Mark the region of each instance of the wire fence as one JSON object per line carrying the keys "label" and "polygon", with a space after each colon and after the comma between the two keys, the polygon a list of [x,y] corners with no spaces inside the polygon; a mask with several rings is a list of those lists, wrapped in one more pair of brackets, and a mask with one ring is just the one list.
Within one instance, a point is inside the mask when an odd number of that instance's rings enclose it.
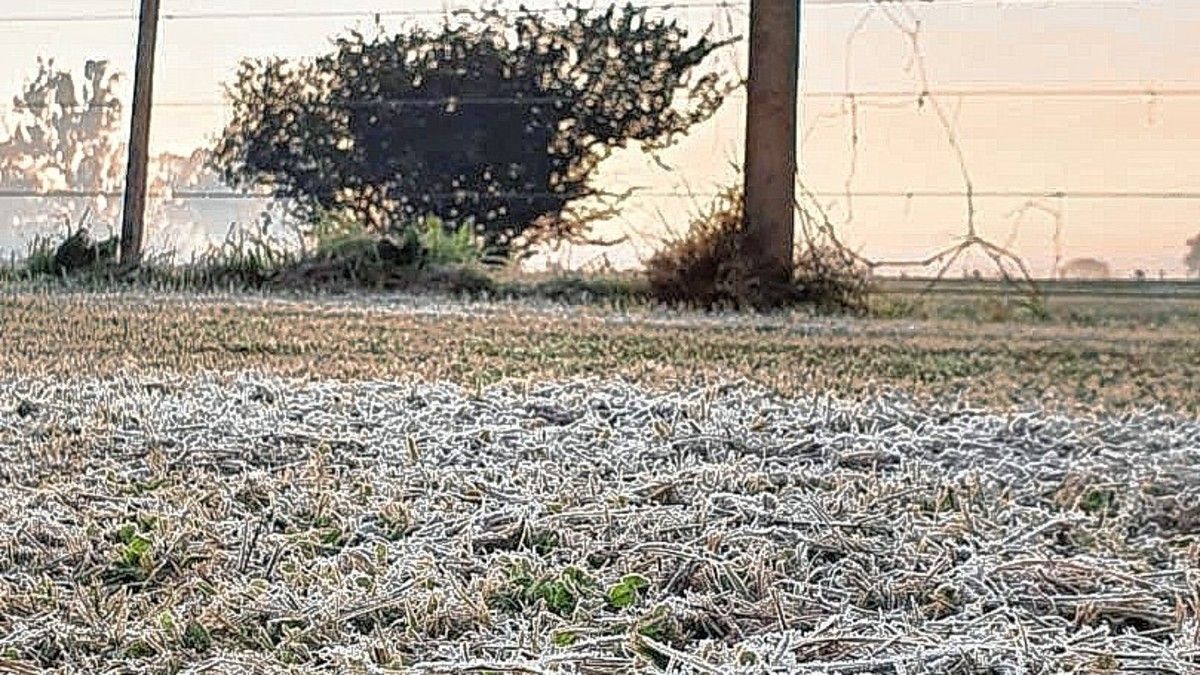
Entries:
{"label": "wire fence", "polygon": [[[1200,110],[1200,85],[1173,72],[1156,73],[1153,81],[1082,80],[1014,84],[1028,74],[1014,70],[1007,80],[974,81],[971,68],[944,58],[946,35],[972,34],[987,17],[1112,9],[1161,17],[1170,10],[1129,0],[1022,1],[946,0],[806,0],[801,179],[855,249],[880,260],[924,261],[951,241],[988,237],[1026,257],[1039,277],[1056,275],[1075,258],[1110,258],[1113,276],[1175,277],[1184,275],[1185,240],[1200,228],[1199,143],[1186,125]],[[203,158],[194,150],[210,146],[228,112],[219,87],[230,78],[239,46],[245,56],[312,53],[323,45],[312,37],[327,37],[355,21],[396,31],[411,23],[444,21],[463,8],[439,6],[318,8],[302,1],[287,9],[186,9],[168,1],[162,13],[162,85],[154,107],[159,175],[149,194],[161,204],[156,230],[174,246],[197,245],[225,233],[231,220],[252,219],[270,195],[233,190],[202,174]],[[665,230],[679,228],[723,186],[737,180],[745,94],[736,90],[716,116],[673,149],[649,158],[634,150],[617,154],[597,172],[600,196],[626,195],[606,229],[633,237],[627,251],[607,251],[608,260],[638,261]],[[66,172],[43,166],[37,179],[6,174],[0,182],[0,245],[13,248],[39,228],[59,227],[63,216],[47,203],[104,200],[98,211],[111,218],[122,195],[119,181],[93,179],[89,185],[64,184]],[[72,11],[14,12],[0,18],[0,31],[84,30],[118,39],[133,53],[135,13],[80,3]],[[721,39],[746,35],[748,2],[681,1],[649,4],[654,10]],[[50,111],[123,115],[129,99],[125,94],[112,101],[0,103],[0,154],[19,152],[19,117]],[[564,102],[556,97],[463,97],[357,100],[360,107],[554,106]],[[940,268],[942,258],[926,270],[968,275],[988,261],[968,251],[952,259],[961,269]],[[741,78],[745,63],[744,42],[721,53],[719,67]],[[258,26],[254,41],[213,49],[213,30],[246,36],[247,26]],[[31,64],[11,57],[0,62],[18,78]],[[205,62],[203,68],[181,67],[180,53]],[[1038,35],[1014,35],[1008,41],[1036,46]],[[527,12],[561,14],[562,7],[533,6]],[[544,192],[512,192],[513,199],[554,196]],[[595,250],[570,251],[576,260],[597,254]],[[1087,70],[1086,60],[1073,55],[1076,69]],[[72,44],[69,53],[87,53],[86,45]],[[219,211],[209,210],[221,201],[235,206]],[[86,205],[68,204],[64,209],[75,214]],[[1157,24],[1147,19],[1152,40]]]}
{"label": "wire fence", "polygon": [[[1200,88],[1169,87],[1165,88],[1148,86],[1116,88],[1022,88],[907,90],[805,91],[799,97],[806,100],[834,99],[844,102],[880,99],[898,99],[918,104],[932,97],[959,99],[1105,99],[1145,99],[1147,103],[1155,100],[1181,98],[1200,99]],[[555,97],[493,98],[485,97],[438,97],[432,98],[379,99],[337,103],[337,107],[443,107],[455,105],[516,105],[520,106],[547,105],[570,102],[567,98]],[[124,108],[124,102],[96,103],[72,106],[55,103],[32,104],[0,102],[0,108],[9,110],[53,108],[78,112]],[[221,109],[229,104],[224,100],[166,100],[153,103],[156,109],[182,108]],[[745,99],[744,91],[734,91],[726,97],[732,100]],[[322,107],[320,103],[306,103],[306,107]]]}
{"label": "wire fence", "polygon": [[[426,8],[338,10],[298,10],[173,11],[165,10],[160,14],[160,21],[215,21],[260,19],[289,20],[413,17],[431,16],[444,17],[456,11],[444,6]],[[139,18],[135,12],[83,12],[71,13],[12,14],[3,19],[10,24],[33,23],[133,22]],[[672,2],[640,3],[641,6],[667,11],[720,10],[743,13],[747,10],[746,2],[699,0],[677,0]],[[943,7],[964,5],[975,6],[991,4],[1012,7],[1028,6],[1041,7],[1048,3],[1044,0],[910,0],[915,4],[935,5]],[[803,0],[807,8],[859,8],[890,4],[900,5],[906,0]],[[1138,5],[1141,0],[1064,0],[1058,4],[1076,8],[1088,8]],[[525,5],[526,10],[534,13],[557,14],[564,12],[563,5]]]}

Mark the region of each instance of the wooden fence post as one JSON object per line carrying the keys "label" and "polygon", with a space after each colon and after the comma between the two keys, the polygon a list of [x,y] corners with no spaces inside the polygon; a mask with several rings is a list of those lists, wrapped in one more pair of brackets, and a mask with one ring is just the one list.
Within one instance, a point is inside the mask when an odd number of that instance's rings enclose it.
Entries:
{"label": "wooden fence post", "polygon": [[797,126],[801,0],[751,0],[750,27],[750,47],[745,148],[745,194],[748,229],[745,243],[747,260],[755,277],[765,286],[789,283],[794,270],[793,254],[795,231],[795,192],[797,161]]}
{"label": "wooden fence post", "polygon": [[134,93],[126,179],[124,187],[124,202],[120,246],[120,263],[126,266],[135,266],[141,261],[147,194],[149,149],[155,56],[160,0],[142,0],[136,62]]}

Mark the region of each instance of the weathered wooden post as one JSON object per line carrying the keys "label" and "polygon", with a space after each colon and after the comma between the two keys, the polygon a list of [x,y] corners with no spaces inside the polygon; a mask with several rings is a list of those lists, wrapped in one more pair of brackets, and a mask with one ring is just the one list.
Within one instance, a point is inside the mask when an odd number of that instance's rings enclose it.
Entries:
{"label": "weathered wooden post", "polygon": [[136,266],[140,261],[143,241],[147,194],[149,151],[154,70],[160,0],[142,0],[135,72],[135,78],[126,180],[124,188],[124,200],[120,247],[120,260],[123,266]]}
{"label": "weathered wooden post", "polygon": [[793,273],[793,253],[795,230],[795,192],[797,161],[797,122],[801,4],[802,0],[751,0],[748,95],[745,148],[745,193],[748,228],[745,244],[746,261],[767,294],[772,286],[789,283]]}

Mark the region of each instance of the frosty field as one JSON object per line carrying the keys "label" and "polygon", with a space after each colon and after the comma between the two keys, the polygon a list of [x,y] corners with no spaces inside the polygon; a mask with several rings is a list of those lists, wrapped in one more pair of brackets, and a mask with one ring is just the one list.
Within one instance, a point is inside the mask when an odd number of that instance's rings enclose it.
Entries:
{"label": "frosty field", "polygon": [[1200,423],[1143,414],[1104,420],[912,405],[892,398],[850,404],[823,397],[783,398],[745,384],[660,395],[625,383],[591,381],[469,391],[450,385],[296,383],[262,377],[200,377],[167,381],[131,378],[63,383],[20,379],[3,385],[0,610],[5,667],[70,672],[272,672],[316,667],[341,671],[628,672],[632,669],[875,672],[1044,672],[1078,668],[1187,670],[1197,665],[1194,531],[1200,520]]}
{"label": "frosty field", "polygon": [[[351,306],[35,297],[8,300],[0,382],[0,672],[412,672],[416,673],[835,672],[907,673],[1194,672],[1200,665],[1200,424],[1192,413],[1194,370],[1182,329],[1115,331],[1106,338],[1071,328],[979,326],[973,338],[937,325],[760,322],[741,326],[699,317],[608,317],[454,307],[431,312]],[[1035,388],[1046,361],[1004,368],[1050,349],[1078,356],[1059,389]],[[924,365],[957,353],[964,364],[923,380],[881,367],[905,352]],[[851,370],[854,343],[875,360]],[[1002,330],[1013,331],[1008,343],[988,349]],[[1137,396],[1161,390],[1159,406]],[[820,348],[826,358],[796,365]]]}

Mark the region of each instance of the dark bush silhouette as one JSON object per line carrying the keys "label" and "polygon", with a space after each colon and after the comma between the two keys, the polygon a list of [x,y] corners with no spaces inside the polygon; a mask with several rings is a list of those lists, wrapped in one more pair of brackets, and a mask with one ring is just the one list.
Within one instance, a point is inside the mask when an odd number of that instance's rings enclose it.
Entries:
{"label": "dark bush silhouette", "polygon": [[502,255],[540,240],[579,238],[588,221],[575,208],[581,199],[597,194],[589,180],[600,163],[616,149],[635,142],[651,150],[665,147],[719,109],[728,88],[719,74],[699,74],[698,67],[722,44],[703,37],[691,43],[678,23],[650,16],[644,8],[629,6],[598,11],[569,7],[560,18],[524,9],[505,15],[491,9],[466,14],[436,30],[419,28],[369,39],[354,31],[338,39],[332,52],[303,63],[277,59],[243,61],[228,94],[234,115],[215,148],[214,164],[235,187],[269,186],[279,198],[291,200],[301,217],[314,218],[327,211],[348,213],[378,232],[394,229],[416,216],[437,215],[450,223],[471,221],[490,250]]}
{"label": "dark bush silhouette", "polygon": [[80,227],[57,247],[54,254],[51,272],[57,275],[69,275],[93,270],[99,266],[114,265],[117,261],[118,240],[114,237],[103,240],[95,240],[87,229]]}

